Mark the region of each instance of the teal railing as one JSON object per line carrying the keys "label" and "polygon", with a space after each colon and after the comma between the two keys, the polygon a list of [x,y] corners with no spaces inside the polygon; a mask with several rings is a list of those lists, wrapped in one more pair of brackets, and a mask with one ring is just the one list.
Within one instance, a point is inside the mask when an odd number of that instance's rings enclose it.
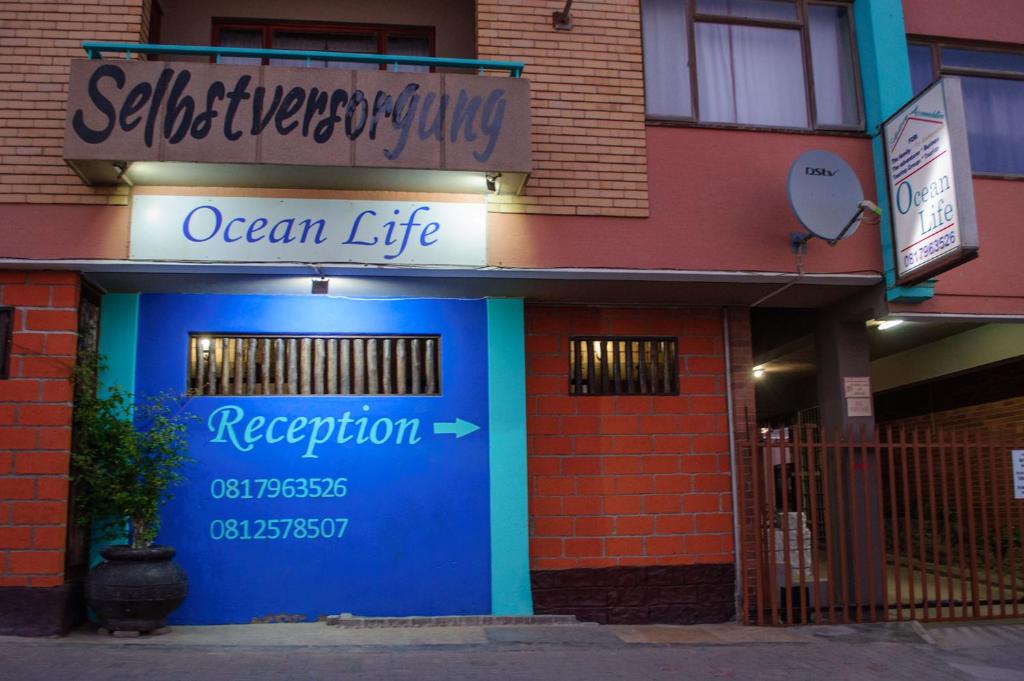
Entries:
{"label": "teal railing", "polygon": [[197,46],[85,41],[82,45],[90,59],[103,58],[105,53],[120,53],[130,60],[134,55],[151,54],[213,57],[218,64],[223,57],[296,60],[310,65],[312,61],[330,61],[384,65],[394,68],[401,65],[470,69],[476,70],[481,73],[486,70],[506,71],[513,77],[521,77],[525,65],[520,62],[397,55],[273,49],[208,46]]}

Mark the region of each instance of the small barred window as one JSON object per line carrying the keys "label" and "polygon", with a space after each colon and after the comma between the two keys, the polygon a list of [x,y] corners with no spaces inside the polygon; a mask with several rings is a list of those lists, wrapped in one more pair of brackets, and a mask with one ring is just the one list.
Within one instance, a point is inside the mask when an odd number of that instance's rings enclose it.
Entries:
{"label": "small barred window", "polygon": [[189,356],[188,383],[190,391],[199,395],[440,395],[440,336],[299,336],[225,335],[194,333],[189,337]]}
{"label": "small barred window", "polygon": [[570,360],[569,393],[573,395],[627,395],[631,394],[664,395],[678,395],[678,366],[677,339],[672,337],[578,337],[570,339]]}
{"label": "small barred window", "polygon": [[0,307],[0,380],[9,378],[9,371],[11,348],[13,332],[13,322],[14,312],[13,308],[7,307]]}

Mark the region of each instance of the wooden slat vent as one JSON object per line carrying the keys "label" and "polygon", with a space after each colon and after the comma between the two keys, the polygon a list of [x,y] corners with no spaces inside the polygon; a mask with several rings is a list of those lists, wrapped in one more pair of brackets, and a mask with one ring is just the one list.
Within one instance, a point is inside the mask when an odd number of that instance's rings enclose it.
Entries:
{"label": "wooden slat vent", "polygon": [[677,339],[672,337],[578,337],[570,339],[570,360],[569,393],[573,395],[624,395],[629,394],[674,395],[679,392]]}
{"label": "wooden slat vent", "polygon": [[202,395],[440,395],[440,336],[307,336],[223,335],[193,332],[189,339],[188,385],[192,393]]}

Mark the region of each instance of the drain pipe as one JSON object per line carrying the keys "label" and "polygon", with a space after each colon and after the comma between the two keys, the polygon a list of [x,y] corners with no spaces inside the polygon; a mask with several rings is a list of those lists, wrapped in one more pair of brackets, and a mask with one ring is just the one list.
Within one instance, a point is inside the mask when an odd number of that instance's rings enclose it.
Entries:
{"label": "drain pipe", "polygon": [[734,559],[736,578],[734,595],[738,620],[742,617],[742,591],[744,582],[742,570],[740,535],[741,513],[737,483],[737,459],[734,423],[734,412],[731,365],[730,336],[729,313],[728,308],[722,308],[723,316],[724,354],[729,446],[731,491],[734,524]]}

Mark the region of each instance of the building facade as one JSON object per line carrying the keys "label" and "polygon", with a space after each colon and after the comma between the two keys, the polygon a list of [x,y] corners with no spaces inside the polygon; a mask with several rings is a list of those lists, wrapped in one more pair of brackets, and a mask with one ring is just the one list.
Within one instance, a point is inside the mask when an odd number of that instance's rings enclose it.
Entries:
{"label": "building facade", "polygon": [[[233,0],[72,0],[62,3],[1,1],[0,203],[0,626],[0,633],[58,634],[76,622],[88,547],[70,504],[69,459],[73,446],[71,370],[80,354],[96,350],[107,359],[102,380],[143,397],[165,391],[190,394],[192,466],[164,513],[160,542],[173,544],[190,578],[190,596],[171,621],[197,623],[303,620],[344,612],[380,616],[563,613],[605,623],[730,621],[753,575],[753,453],[762,435],[809,423],[823,430],[889,424],[1000,425],[1024,437],[1024,283],[1014,257],[1016,219],[1024,208],[1024,138],[1015,123],[1024,111],[1024,7],[1010,0],[977,3],[907,0],[606,0],[559,2],[244,2]],[[893,240],[892,215],[947,215],[937,189],[890,186],[883,126],[939,76],[961,89],[979,245],[951,269],[916,278],[905,273],[916,246]],[[843,159],[881,217],[864,217],[836,243],[790,236],[805,233],[787,198],[787,181],[796,158],[816,149]],[[866,408],[846,387],[852,377],[868,387]],[[879,322],[907,321],[889,332]]]}

